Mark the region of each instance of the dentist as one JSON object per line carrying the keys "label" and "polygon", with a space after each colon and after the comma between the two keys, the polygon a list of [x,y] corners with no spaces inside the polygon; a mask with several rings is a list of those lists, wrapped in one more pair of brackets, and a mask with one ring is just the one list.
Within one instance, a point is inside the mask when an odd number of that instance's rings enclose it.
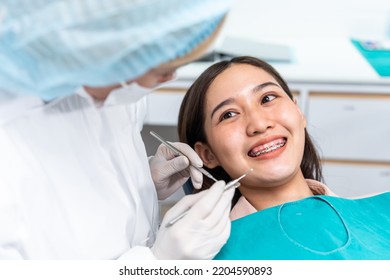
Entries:
{"label": "dentist", "polygon": [[[75,0],[59,1],[6,0],[0,4],[3,20],[0,30],[0,89],[13,94],[20,100],[34,95],[42,103],[19,111],[0,125],[0,259],[212,259],[227,240],[230,232],[229,214],[234,190],[223,192],[225,183],[220,181],[207,191],[185,197],[169,210],[160,224],[159,218],[158,199],[164,199],[176,191],[190,176],[194,187],[201,188],[203,175],[190,165],[202,166],[202,161],[190,147],[182,143],[172,143],[188,157],[176,157],[164,146],[159,147],[155,156],[148,158],[140,133],[146,111],[145,95],[173,79],[177,68],[198,58],[209,50],[219,33],[231,1],[202,1],[180,0],[158,1],[145,0],[133,1],[123,0],[81,1]],[[166,223],[189,209],[188,215],[170,227],[165,227]]]}

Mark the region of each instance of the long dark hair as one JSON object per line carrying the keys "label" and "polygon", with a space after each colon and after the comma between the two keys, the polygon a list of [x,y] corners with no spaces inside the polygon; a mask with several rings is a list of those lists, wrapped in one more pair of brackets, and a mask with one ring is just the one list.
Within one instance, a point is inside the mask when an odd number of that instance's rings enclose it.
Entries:
{"label": "long dark hair", "polygon": [[[237,57],[227,61],[221,61],[212,65],[203,72],[195,81],[186,93],[181,105],[178,120],[178,133],[180,141],[189,144],[193,149],[196,142],[200,141],[204,143],[208,143],[204,128],[205,118],[205,97],[208,90],[214,79],[233,64],[248,64],[262,69],[268,73],[273,77],[293,101],[293,96],[286,82],[274,68],[266,62],[256,58],[247,56]],[[323,181],[321,164],[318,154],[309,134],[305,128],[305,142],[303,158],[300,167],[305,178],[319,181]],[[216,178],[227,182],[231,180],[230,176],[226,172],[221,166],[216,168],[207,170]],[[207,189],[214,183],[209,178],[205,177],[202,189]],[[233,200],[233,206],[241,194],[237,189],[236,194]]]}

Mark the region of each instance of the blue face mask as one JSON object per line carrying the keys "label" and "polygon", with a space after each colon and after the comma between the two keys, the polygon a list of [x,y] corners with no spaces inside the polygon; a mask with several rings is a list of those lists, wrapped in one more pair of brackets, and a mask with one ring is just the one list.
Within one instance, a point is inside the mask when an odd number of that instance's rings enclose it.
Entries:
{"label": "blue face mask", "polygon": [[61,96],[73,94],[74,90],[82,85],[105,86],[124,80],[131,80],[142,75],[152,68],[188,54],[216,30],[233,0],[198,0],[167,0],[163,1],[141,0],[136,1],[120,0],[41,0],[38,4],[30,0],[3,0],[0,7],[4,14],[4,18],[0,28],[0,88],[18,95],[32,94],[48,100]]}

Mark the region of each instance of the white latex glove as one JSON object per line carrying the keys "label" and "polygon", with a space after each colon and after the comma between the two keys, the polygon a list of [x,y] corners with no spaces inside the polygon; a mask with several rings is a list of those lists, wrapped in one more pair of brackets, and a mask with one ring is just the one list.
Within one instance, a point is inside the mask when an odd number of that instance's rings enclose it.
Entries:
{"label": "white latex glove", "polygon": [[159,199],[165,199],[174,193],[178,189],[183,186],[190,176],[195,189],[200,189],[203,181],[203,174],[192,166],[203,167],[203,162],[193,149],[187,144],[179,142],[170,143],[186,155],[186,157],[182,156],[175,157],[174,153],[168,148],[162,144],[159,146],[155,155],[149,159],[149,164],[153,181],[154,181]]}
{"label": "white latex glove", "polygon": [[[182,199],[166,213],[156,237],[156,241],[151,250],[157,259],[191,259],[208,260],[214,258],[226,242],[230,234],[231,222],[229,218],[232,198],[234,194],[234,187],[224,192],[225,182],[219,180],[209,189],[196,194],[186,196]],[[187,210],[189,211],[185,216],[168,228],[166,224]]]}

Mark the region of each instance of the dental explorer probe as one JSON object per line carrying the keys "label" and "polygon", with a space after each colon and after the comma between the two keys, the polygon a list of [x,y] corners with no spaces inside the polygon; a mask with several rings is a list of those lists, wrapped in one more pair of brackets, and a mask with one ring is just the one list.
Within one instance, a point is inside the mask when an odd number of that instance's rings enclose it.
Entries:
{"label": "dental explorer probe", "polygon": [[[153,136],[162,143],[166,145],[169,149],[175,153],[175,156],[183,156],[188,157],[179,150],[168,142],[155,132],[154,131],[150,131],[150,134]],[[219,181],[213,177],[210,173],[203,168],[201,167],[197,167],[192,165],[192,166],[206,176],[211,179],[215,182]]]}
{"label": "dental explorer probe", "polygon": [[[224,191],[225,191],[233,187],[238,183],[239,183],[240,180],[245,177],[254,170],[252,169],[254,168],[250,168],[247,172],[238,178],[227,183],[224,189]],[[238,187],[237,185],[236,187]]]}
{"label": "dental explorer probe", "polygon": [[[235,188],[239,187],[240,185],[239,181],[253,171],[253,168],[250,168],[247,172],[238,178],[227,183],[224,189],[224,191],[229,190],[229,189],[234,187]],[[166,227],[170,227],[171,226],[182,218],[187,214],[189,210],[187,210],[175,218],[170,221],[166,224]]]}

